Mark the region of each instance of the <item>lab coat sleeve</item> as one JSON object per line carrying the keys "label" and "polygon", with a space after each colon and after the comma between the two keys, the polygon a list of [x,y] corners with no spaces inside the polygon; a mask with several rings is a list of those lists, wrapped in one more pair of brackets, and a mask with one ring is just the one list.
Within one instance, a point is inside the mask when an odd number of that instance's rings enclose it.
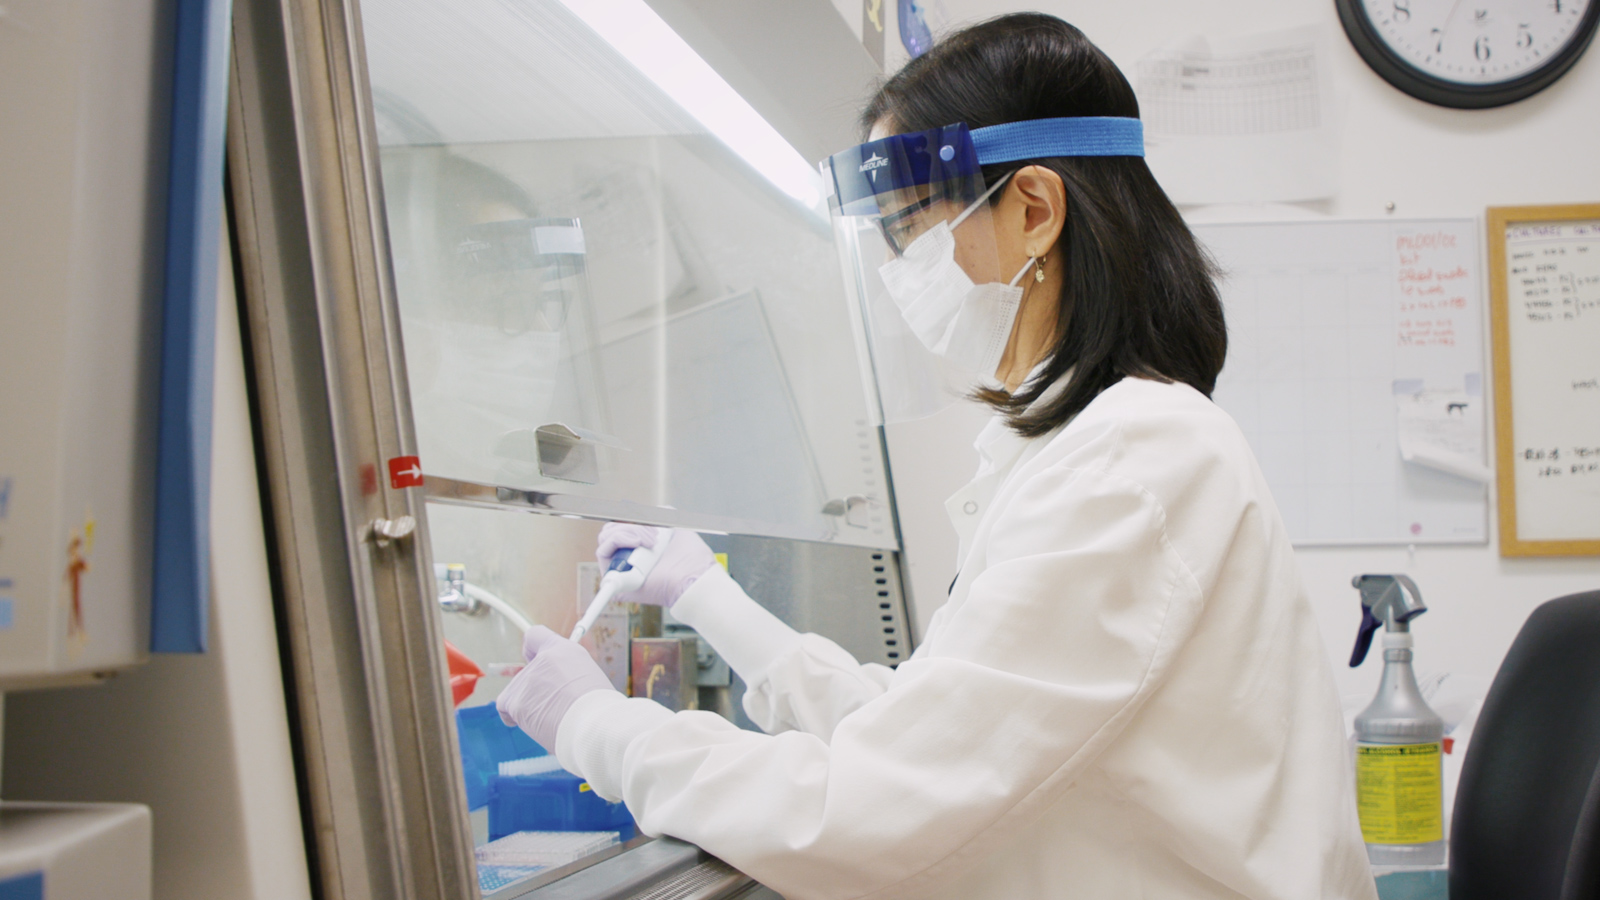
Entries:
{"label": "lab coat sleeve", "polygon": [[698,631],[745,681],[744,707],[753,722],[769,733],[798,730],[829,740],[839,720],[881,694],[887,686],[893,671],[879,664],[861,664],[835,643],[814,634],[800,634],[755,602],[718,566],[699,578],[672,607],[673,616]]}
{"label": "lab coat sleeve", "polygon": [[997,514],[987,541],[989,563],[927,653],[900,666],[886,691],[839,721],[830,741],[802,732],[763,735],[742,731],[709,713],[681,713],[619,727],[610,710],[638,700],[580,703],[562,724],[558,753],[605,795],[622,796],[645,832],[692,840],[790,899],[915,896],[988,856],[1054,804],[1117,737],[1162,680],[1193,629],[1202,606],[1201,589],[1165,534],[1165,512],[1146,489],[1112,473],[1059,464],[1032,475]]}

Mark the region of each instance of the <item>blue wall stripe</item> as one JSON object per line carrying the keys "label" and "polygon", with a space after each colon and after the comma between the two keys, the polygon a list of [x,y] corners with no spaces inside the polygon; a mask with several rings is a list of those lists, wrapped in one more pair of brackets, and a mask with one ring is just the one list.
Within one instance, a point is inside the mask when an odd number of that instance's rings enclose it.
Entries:
{"label": "blue wall stripe", "polygon": [[222,200],[231,3],[226,0],[177,0],[174,54],[156,482],[151,639],[152,652],[205,652],[210,568],[210,481],[215,329]]}

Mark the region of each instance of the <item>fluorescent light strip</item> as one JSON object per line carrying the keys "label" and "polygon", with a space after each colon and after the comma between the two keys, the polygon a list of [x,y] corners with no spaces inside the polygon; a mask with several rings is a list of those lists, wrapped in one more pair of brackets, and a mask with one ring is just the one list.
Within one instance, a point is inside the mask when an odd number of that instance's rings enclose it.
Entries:
{"label": "fluorescent light strip", "polygon": [[821,199],[816,170],[642,0],[561,0],[562,3],[722,142],[785,193],[809,208],[817,207]]}

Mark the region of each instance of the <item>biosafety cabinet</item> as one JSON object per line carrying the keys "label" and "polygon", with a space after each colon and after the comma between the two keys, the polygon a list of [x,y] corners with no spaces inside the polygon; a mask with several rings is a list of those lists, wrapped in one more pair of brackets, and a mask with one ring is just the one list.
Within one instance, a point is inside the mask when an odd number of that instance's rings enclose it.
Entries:
{"label": "biosafety cabinet", "polygon": [[[596,588],[593,549],[601,522],[618,520],[699,530],[750,594],[796,627],[829,635],[863,660],[895,665],[912,651],[893,501],[870,368],[860,363],[858,331],[812,161],[850,142],[854,109],[878,72],[859,41],[827,0],[604,2],[581,0],[263,0],[236,5],[229,138],[231,205],[271,528],[315,861],[326,898],[623,897],[757,896],[766,890],[691,845],[639,836],[625,809],[600,802],[494,714],[492,702],[520,661],[520,632],[532,622],[567,632]],[[587,639],[619,687],[679,707],[709,708],[743,724],[738,678],[693,634],[655,611],[614,605]]]}

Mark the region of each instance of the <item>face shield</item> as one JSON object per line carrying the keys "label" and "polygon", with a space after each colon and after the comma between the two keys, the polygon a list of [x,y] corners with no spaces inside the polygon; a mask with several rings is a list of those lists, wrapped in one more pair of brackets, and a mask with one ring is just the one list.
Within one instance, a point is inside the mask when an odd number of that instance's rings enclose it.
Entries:
{"label": "face shield", "polygon": [[1065,156],[1143,155],[1141,123],[1136,119],[1088,117],[1020,122],[969,131],[963,124],[882,138],[833,155],[821,164],[849,292],[862,323],[857,342],[869,383],[877,384],[876,406],[881,424],[929,416],[980,386],[998,387],[995,377],[1023,298],[1022,281],[1033,261],[1002,263],[992,202],[1010,176],[986,186],[981,167],[1007,162]]}

